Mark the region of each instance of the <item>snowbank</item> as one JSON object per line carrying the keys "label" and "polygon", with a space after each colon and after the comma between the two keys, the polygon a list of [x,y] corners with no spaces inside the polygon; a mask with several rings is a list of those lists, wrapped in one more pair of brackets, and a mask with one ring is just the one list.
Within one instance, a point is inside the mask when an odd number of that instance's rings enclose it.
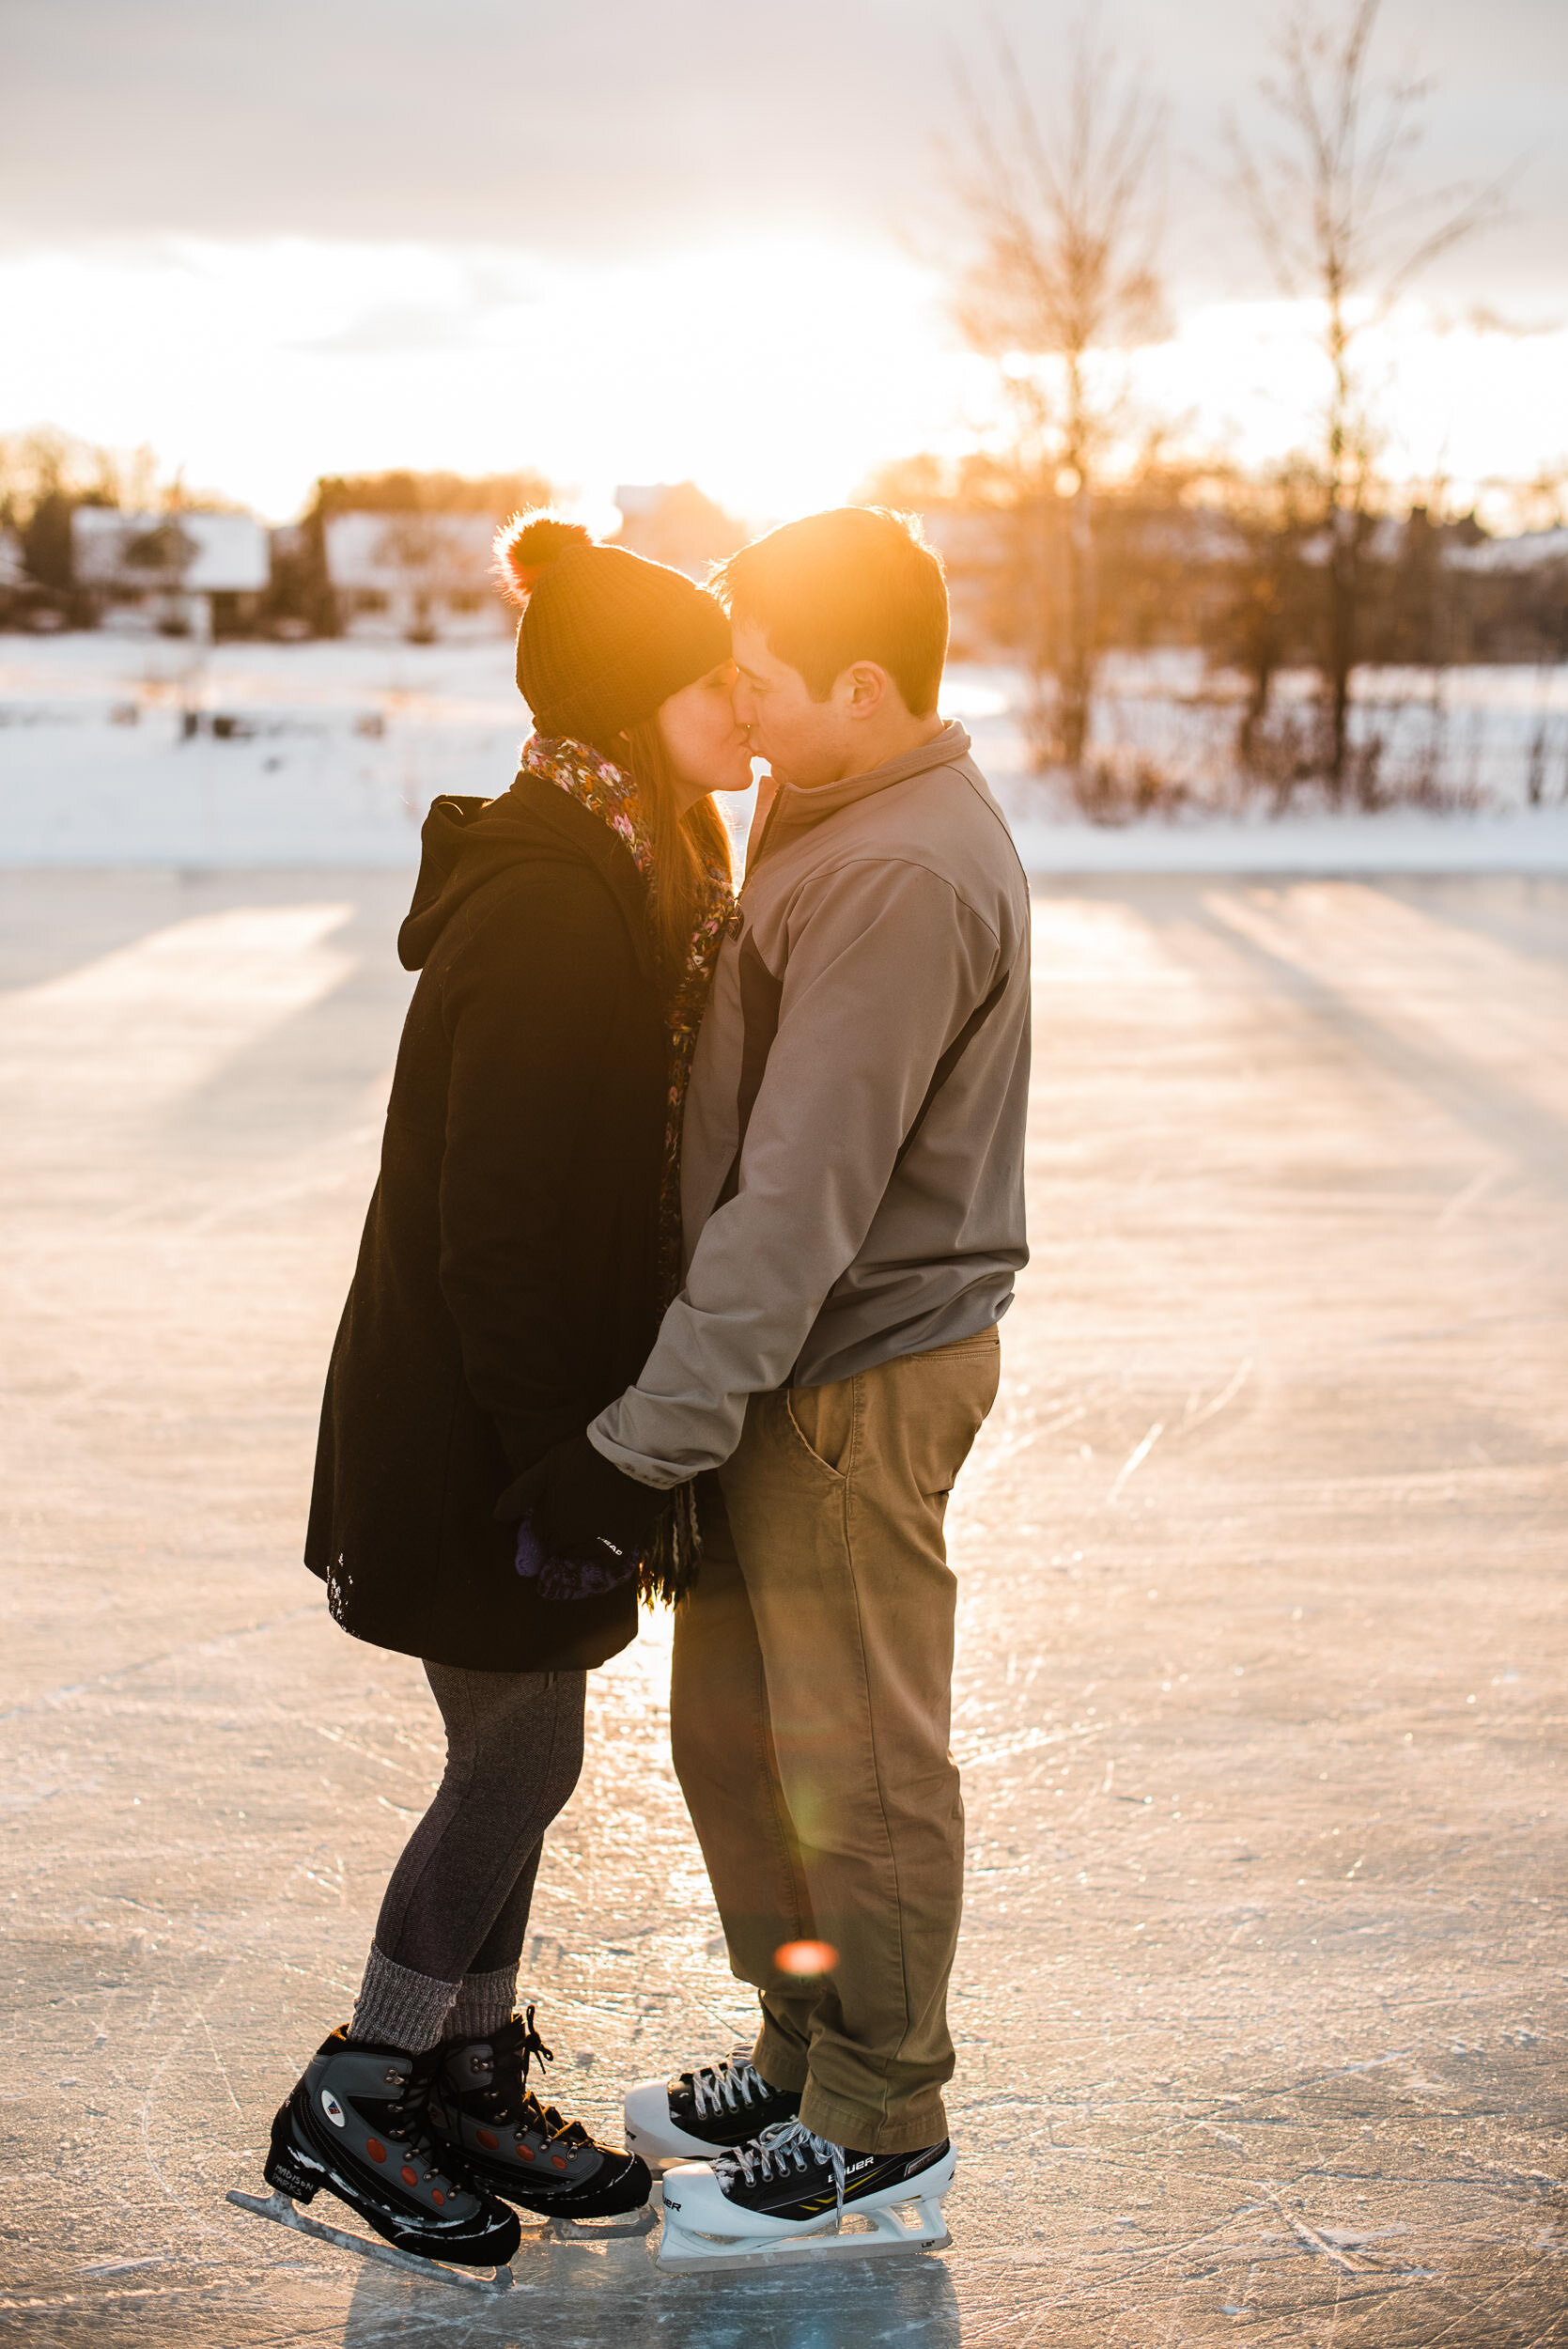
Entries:
{"label": "snowbank", "polygon": [[1434,815],[1415,809],[1374,814],[1232,817],[1219,816],[1180,824],[1151,821],[1111,829],[1082,822],[1040,822],[1010,811],[1021,857],[1031,874],[1039,878],[1103,873],[1309,874],[1324,877],[1455,873],[1568,873],[1568,806],[1481,815]]}
{"label": "snowbank", "polygon": [[[442,790],[491,797],[508,786],[527,723],[504,646],[390,646],[353,643],[218,646],[205,657],[182,644],[86,632],[50,640],[0,636],[0,866],[411,867],[429,799]],[[1440,817],[1406,809],[1380,815],[1194,816],[1107,828],[1054,817],[1049,794],[1032,779],[1008,708],[1015,683],[1005,671],[963,666],[951,672],[944,706],[966,723],[1014,823],[1026,863],[1034,873],[1568,871],[1568,806],[1496,805],[1485,814]],[[1498,774],[1523,779],[1519,747],[1545,705],[1556,715],[1564,677],[1494,670],[1456,673],[1448,687]],[[1157,656],[1143,663],[1120,662],[1110,679],[1118,705],[1180,710],[1192,685],[1182,657]]]}

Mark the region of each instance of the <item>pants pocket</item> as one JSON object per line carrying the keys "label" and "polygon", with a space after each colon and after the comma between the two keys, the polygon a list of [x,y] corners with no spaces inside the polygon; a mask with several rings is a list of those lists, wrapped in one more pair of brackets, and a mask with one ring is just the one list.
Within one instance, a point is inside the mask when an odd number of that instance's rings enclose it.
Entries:
{"label": "pants pocket", "polygon": [[906,1359],[898,1400],[909,1424],[920,1432],[911,1444],[911,1459],[921,1489],[935,1500],[946,1501],[997,1396],[1001,1374],[1001,1347],[995,1326],[972,1338]]}
{"label": "pants pocket", "polygon": [[797,1439],[816,1465],[843,1482],[852,1470],[860,1408],[862,1383],[860,1376],[816,1387],[784,1391],[784,1409]]}

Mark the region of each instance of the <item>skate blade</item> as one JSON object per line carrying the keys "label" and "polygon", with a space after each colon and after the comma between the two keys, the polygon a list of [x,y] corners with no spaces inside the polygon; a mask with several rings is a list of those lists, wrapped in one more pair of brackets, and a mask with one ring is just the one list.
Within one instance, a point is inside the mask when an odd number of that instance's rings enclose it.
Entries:
{"label": "skate blade", "polygon": [[420,2255],[410,2253],[380,2239],[363,2237],[303,2215],[281,2190],[264,2199],[230,2189],[225,2198],[229,2203],[294,2231],[415,2275],[489,2296],[501,2295],[514,2288],[510,2267],[497,2266],[492,2277],[458,2270]]}
{"label": "skate blade", "polygon": [[915,2218],[907,2221],[900,2213],[910,2205],[887,2206],[863,2214],[849,2212],[850,2218],[862,2216],[869,2223],[864,2231],[848,2232],[815,2231],[805,2235],[780,2239],[709,2236],[690,2231],[667,2212],[657,2264],[669,2273],[712,2274],[838,2260],[912,2255],[949,2248],[952,2241],[939,2202],[914,2200]]}
{"label": "skate blade", "polygon": [[[540,2235],[534,2239],[589,2242],[646,2236],[657,2224],[659,2215],[650,2202],[629,2215],[612,2220],[561,2217],[543,2217]],[[519,2213],[525,2219],[540,2215]]]}

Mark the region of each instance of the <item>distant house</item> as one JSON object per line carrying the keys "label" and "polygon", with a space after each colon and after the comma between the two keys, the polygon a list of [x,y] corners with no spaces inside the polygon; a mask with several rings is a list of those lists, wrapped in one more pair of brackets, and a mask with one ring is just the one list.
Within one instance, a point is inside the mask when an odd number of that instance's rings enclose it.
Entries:
{"label": "distant house", "polygon": [[28,577],[22,541],[17,533],[6,526],[0,526],[0,617],[10,620],[28,584]]}
{"label": "distant house", "polygon": [[21,536],[8,526],[0,526],[0,626],[42,630],[63,626],[63,617],[49,591],[39,588],[29,575]]}
{"label": "distant house", "polygon": [[747,538],[746,529],[690,481],[678,484],[624,485],[616,488],[613,499],[623,520],[613,543],[679,570],[705,584],[713,566],[734,552]]}
{"label": "distant house", "polygon": [[1526,573],[1568,563],[1568,527],[1558,525],[1505,538],[1477,540],[1449,549],[1445,557],[1451,568],[1481,573]]}
{"label": "distant house", "polygon": [[104,506],[80,506],[70,517],[72,576],[99,624],[206,637],[249,624],[258,610],[270,580],[269,535],[260,523],[245,514],[195,511],[135,513]]}
{"label": "distant house", "polygon": [[1456,579],[1465,626],[1453,631],[1459,658],[1559,663],[1568,661],[1568,527],[1559,525],[1505,538],[1448,547],[1444,561]]}
{"label": "distant house", "polygon": [[494,521],[485,514],[416,511],[350,511],[328,515],[322,525],[325,569],[339,628],[349,636],[420,643],[492,637],[510,633],[516,618],[500,596],[492,572]]}

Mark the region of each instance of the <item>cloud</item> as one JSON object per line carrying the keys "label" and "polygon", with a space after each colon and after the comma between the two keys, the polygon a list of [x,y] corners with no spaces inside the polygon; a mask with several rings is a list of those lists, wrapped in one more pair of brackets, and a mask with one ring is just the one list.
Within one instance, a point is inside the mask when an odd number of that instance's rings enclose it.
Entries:
{"label": "cloud", "polygon": [[475,316],[400,305],[388,305],[369,310],[342,328],[328,334],[294,340],[281,346],[299,352],[324,355],[387,356],[451,350],[474,345],[478,339]]}
{"label": "cloud", "polygon": [[821,217],[871,199],[892,122],[908,119],[918,143],[940,6],[799,0],[787,16],[706,0],[595,0],[570,7],[505,0],[272,0],[256,8],[208,0],[8,0],[8,130],[0,163],[0,199],[36,235],[101,232],[466,239],[560,251],[698,232],[787,207]]}
{"label": "cloud", "polygon": [[[7,111],[0,154],[0,239],[13,251],[111,236],[300,237],[481,244],[556,257],[621,257],[783,227],[879,234],[927,248],[950,232],[935,135],[955,130],[952,57],[983,46],[983,11],[967,0],[6,0]],[[1390,67],[1415,60],[1437,77],[1430,162],[1439,177],[1486,176],[1532,152],[1514,228],[1450,264],[1444,281],[1489,299],[1559,281],[1568,229],[1568,148],[1557,123],[1568,66],[1568,12],[1558,0],[1388,0],[1379,38]],[[1103,19],[1126,56],[1143,61],[1172,116],[1172,275],[1234,290],[1261,282],[1244,226],[1211,170],[1224,108],[1246,110],[1267,56],[1269,13],[1253,0],[1116,0]],[[1000,0],[1042,93],[1059,78],[1076,0]]]}

